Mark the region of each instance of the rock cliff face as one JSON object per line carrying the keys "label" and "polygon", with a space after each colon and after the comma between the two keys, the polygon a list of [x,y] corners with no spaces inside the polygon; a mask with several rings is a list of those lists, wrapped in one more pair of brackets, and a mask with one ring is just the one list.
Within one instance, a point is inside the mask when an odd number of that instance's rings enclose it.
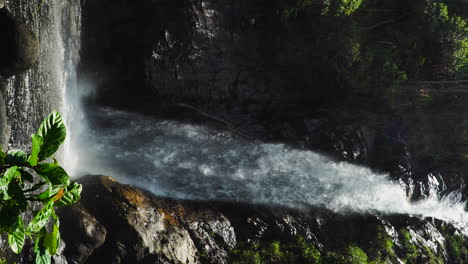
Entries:
{"label": "rock cliff face", "polygon": [[2,38],[4,38],[0,45],[1,55],[2,60],[0,63],[0,75],[4,77],[10,77],[16,74],[20,73],[29,68],[36,62],[39,54],[39,45],[36,37],[25,24],[20,22],[5,8],[0,8],[0,29],[2,33]]}
{"label": "rock cliff face", "polygon": [[9,84],[6,79],[16,74],[20,74],[30,68],[37,61],[39,54],[39,43],[36,36],[26,24],[22,22],[19,18],[14,16],[5,6],[5,2],[0,0],[0,29],[2,41],[0,43],[0,145],[5,146],[9,143],[10,133],[10,127],[7,121],[7,105]]}
{"label": "rock cliff face", "polygon": [[286,208],[213,202],[182,201],[156,197],[144,191],[116,182],[113,178],[102,176],[89,176],[78,180],[84,184],[83,198],[77,205],[60,210],[62,237],[66,245],[64,255],[69,263],[263,263],[361,263],[427,263],[466,263],[468,257],[466,237],[460,230],[450,224],[431,218],[424,219],[402,215],[338,215],[325,210],[314,208],[299,211]]}
{"label": "rock cliff face", "polygon": [[[281,112],[295,110],[305,105],[313,107],[341,96],[333,71],[325,64],[318,68],[314,66],[317,55],[315,36],[315,20],[308,20],[287,24],[283,21],[281,1],[229,1],[159,1],[142,1],[137,4],[130,1],[87,1],[83,8],[85,20],[90,25],[84,27],[83,66],[85,77],[97,80],[100,91],[100,100],[113,105],[129,105],[131,100],[136,97],[140,104],[146,103],[143,95],[153,95],[153,103],[158,99],[162,102],[188,103],[230,113],[241,112],[260,115],[268,111]],[[105,8],[112,15],[104,19],[100,14]],[[328,80],[328,87],[316,87],[324,80]],[[334,45],[319,43],[332,49]],[[110,93],[118,90],[120,94]],[[128,89],[133,86],[136,90]]]}

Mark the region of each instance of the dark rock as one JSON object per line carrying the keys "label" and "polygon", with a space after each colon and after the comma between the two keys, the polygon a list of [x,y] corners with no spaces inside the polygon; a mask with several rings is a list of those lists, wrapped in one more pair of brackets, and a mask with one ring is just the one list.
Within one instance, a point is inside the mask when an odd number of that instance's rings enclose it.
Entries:
{"label": "dark rock", "polygon": [[[401,263],[406,259],[412,258],[410,263],[454,263],[462,264],[468,253],[459,250],[466,245],[466,239],[461,229],[439,220],[430,218],[425,219],[404,215],[396,215],[338,214],[319,208],[296,210],[276,206],[252,205],[225,202],[183,201],[157,197],[149,193],[130,186],[121,184],[109,177],[99,176],[88,176],[79,180],[84,186],[81,202],[69,208],[64,208],[60,210],[62,236],[66,245],[64,255],[69,263],[253,263],[261,259],[265,261],[277,258],[282,255],[292,263],[308,263],[321,258],[329,263],[350,263],[357,256],[349,255],[350,247],[367,254],[369,261],[378,260],[384,263]],[[271,251],[274,246],[283,253],[278,255]],[[304,255],[304,252],[319,252],[314,255]],[[258,252],[257,258],[253,259],[252,252]],[[283,263],[277,259],[271,263]],[[455,245],[453,241],[462,241]]]}
{"label": "dark rock", "polygon": [[107,230],[99,223],[97,219],[87,212],[80,203],[69,210],[68,214],[59,214],[63,221],[69,223],[61,228],[63,233],[62,239],[67,240],[67,245],[64,254],[70,259],[70,263],[85,263],[88,257],[92,254],[93,250],[102,246],[106,238]]}
{"label": "dark rock", "polygon": [[0,31],[2,36],[2,40],[0,43],[0,76],[7,77],[20,73],[29,68],[35,63],[39,55],[39,44],[35,35],[29,30],[27,26],[16,19],[7,9],[0,9]]}
{"label": "dark rock", "polygon": [[8,85],[6,81],[0,77],[0,145],[4,147],[5,148],[8,144],[10,136],[10,128],[7,122],[6,105],[6,103],[4,95],[6,95]]}
{"label": "dark rock", "polygon": [[[189,102],[199,106],[208,106],[217,112],[233,112],[237,107],[252,115],[279,115],[306,107],[313,108],[341,97],[341,87],[336,80],[336,69],[328,63],[328,54],[332,54],[335,47],[328,42],[318,47],[316,39],[328,39],[317,35],[321,23],[314,15],[285,25],[282,15],[285,1],[243,0],[233,2],[229,0],[215,1],[155,1],[145,0],[140,2],[103,0],[87,2],[83,9],[84,24],[82,54],[82,68],[87,77],[97,82],[97,100],[101,103],[147,111],[154,111],[156,100],[167,106],[174,102]],[[317,57],[325,61],[317,67]],[[103,17],[103,12],[109,15]]]}
{"label": "dark rock", "polygon": [[[83,192],[83,196],[79,204],[61,211],[60,215],[64,216],[64,221],[72,221],[62,226],[70,225],[70,230],[63,229],[65,244],[71,244],[72,250],[66,250],[66,256],[70,263],[122,263],[145,263],[151,259],[167,260],[171,263],[179,262],[184,263],[196,263],[196,248],[188,232],[179,222],[175,214],[180,208],[174,208],[172,204],[165,204],[164,200],[159,201],[132,187],[119,184],[109,177],[89,177],[81,180],[86,187]],[[78,233],[76,229],[78,225],[82,229]],[[80,234],[78,238],[74,237],[75,232]]]}

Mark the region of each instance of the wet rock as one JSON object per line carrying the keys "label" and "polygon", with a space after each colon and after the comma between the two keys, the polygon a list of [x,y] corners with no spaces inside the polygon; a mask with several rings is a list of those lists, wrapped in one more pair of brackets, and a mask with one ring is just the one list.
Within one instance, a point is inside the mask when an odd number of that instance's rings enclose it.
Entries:
{"label": "wet rock", "polygon": [[93,216],[80,204],[78,204],[69,210],[68,214],[59,214],[63,221],[70,223],[61,227],[62,228],[61,232],[63,233],[62,238],[68,242],[64,254],[71,260],[70,263],[85,263],[87,259],[95,249],[102,246],[106,238],[107,231],[104,226],[101,225],[97,219]]}
{"label": "wet rock", "polygon": [[[151,197],[136,189],[129,186],[119,184],[109,177],[94,177],[81,180],[86,186],[80,203],[64,210],[59,213],[64,216],[64,221],[70,221],[69,225],[71,230],[63,230],[65,243],[70,244],[71,249],[66,251],[66,256],[71,263],[145,263],[151,259],[159,259],[174,263],[196,263],[196,255],[197,251],[188,231],[182,226],[172,212],[173,208],[165,208],[164,204],[158,205]],[[79,238],[74,237],[76,226],[80,227]]]}
{"label": "wet rock", "polygon": [[468,254],[463,248],[468,246],[465,227],[457,226],[435,219],[401,215],[337,214],[321,208],[306,208],[295,210],[277,206],[253,205],[224,202],[194,201],[184,201],[158,197],[139,189],[118,183],[110,177],[98,176],[90,176],[80,179],[85,188],[80,203],[60,211],[62,236],[66,246],[62,256],[70,263],[254,263],[258,261],[277,263],[318,263],[351,263],[354,258],[364,256],[370,261],[393,264],[416,263],[464,264]]}
{"label": "wet rock", "polygon": [[8,85],[6,81],[0,77],[0,145],[4,147],[5,148],[8,144],[10,136],[10,128],[7,122],[6,105],[6,103],[4,95],[6,95],[7,87]]}
{"label": "wet rock", "polygon": [[0,43],[0,75],[4,77],[8,77],[22,72],[31,67],[36,61],[39,55],[39,44],[36,37],[25,24],[17,20],[5,7],[0,10],[0,29],[2,41]]}

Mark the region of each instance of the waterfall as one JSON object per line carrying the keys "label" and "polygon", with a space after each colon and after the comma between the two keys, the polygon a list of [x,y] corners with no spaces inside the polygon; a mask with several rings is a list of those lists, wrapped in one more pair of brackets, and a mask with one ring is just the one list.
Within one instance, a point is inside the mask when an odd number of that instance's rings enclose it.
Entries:
{"label": "waterfall", "polygon": [[8,115],[13,132],[11,141],[18,145],[29,143],[29,136],[33,133],[44,116],[54,108],[60,108],[66,122],[68,135],[60,156],[60,161],[71,175],[92,174],[106,174],[115,177],[124,182],[142,187],[158,195],[184,199],[223,200],[250,203],[277,204],[298,208],[313,206],[324,207],[339,213],[353,212],[364,213],[401,213],[435,217],[440,219],[462,223],[468,222],[468,216],[462,202],[453,200],[451,196],[440,198],[435,195],[418,203],[410,203],[403,188],[389,179],[388,175],[376,173],[365,167],[334,161],[318,153],[306,150],[298,150],[283,144],[269,144],[235,138],[229,132],[201,126],[151,118],[137,114],[97,107],[93,113],[85,111],[80,100],[87,92],[83,85],[77,83],[77,66],[79,57],[81,26],[80,2],[49,1],[37,12],[38,1],[22,0],[11,4],[18,14],[31,16],[28,20],[41,41],[41,56],[37,65],[26,73],[11,80],[8,96]]}
{"label": "waterfall", "polygon": [[80,110],[76,76],[76,68],[79,58],[81,22],[81,12],[80,1],[66,1],[54,0],[50,1],[34,0],[19,0],[6,2],[8,7],[18,19],[26,21],[39,40],[40,44],[40,53],[38,61],[31,69],[10,79],[7,95],[7,111],[8,121],[11,128],[10,147],[26,149],[30,148],[30,137],[37,129],[44,117],[54,109],[59,109],[62,113],[66,122],[68,133],[66,142],[57,156],[68,169],[74,166],[72,150],[74,132],[79,130],[72,126],[82,117]]}
{"label": "waterfall", "polygon": [[77,80],[77,68],[79,61],[80,54],[81,30],[81,6],[79,1],[69,2],[55,0],[55,24],[57,29],[59,53],[57,65],[57,72],[60,76],[62,91],[62,104],[60,109],[67,128],[67,136],[58,159],[70,175],[74,175],[78,160],[75,150],[78,135],[83,132],[81,128],[85,119],[81,104],[81,95]]}

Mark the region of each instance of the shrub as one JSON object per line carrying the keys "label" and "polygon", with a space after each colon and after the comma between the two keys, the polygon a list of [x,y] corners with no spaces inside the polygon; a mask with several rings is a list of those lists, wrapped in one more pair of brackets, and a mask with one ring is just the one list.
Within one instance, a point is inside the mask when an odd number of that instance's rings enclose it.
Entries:
{"label": "shrub", "polygon": [[[36,264],[42,264],[51,263],[51,256],[57,253],[60,241],[59,220],[54,208],[71,205],[79,200],[82,186],[76,183],[71,183],[69,177],[64,169],[60,167],[56,159],[52,158],[53,162],[49,163],[50,158],[64,141],[66,136],[66,130],[61,116],[57,111],[53,111],[41,124],[37,133],[31,136],[32,144],[30,154],[14,148],[5,153],[0,150],[0,172],[2,176],[0,180],[0,230],[4,233],[8,233],[8,242],[13,252],[19,254],[22,250],[27,238],[34,240],[34,252],[36,256]],[[28,221],[26,215],[32,215],[32,219]]]}

